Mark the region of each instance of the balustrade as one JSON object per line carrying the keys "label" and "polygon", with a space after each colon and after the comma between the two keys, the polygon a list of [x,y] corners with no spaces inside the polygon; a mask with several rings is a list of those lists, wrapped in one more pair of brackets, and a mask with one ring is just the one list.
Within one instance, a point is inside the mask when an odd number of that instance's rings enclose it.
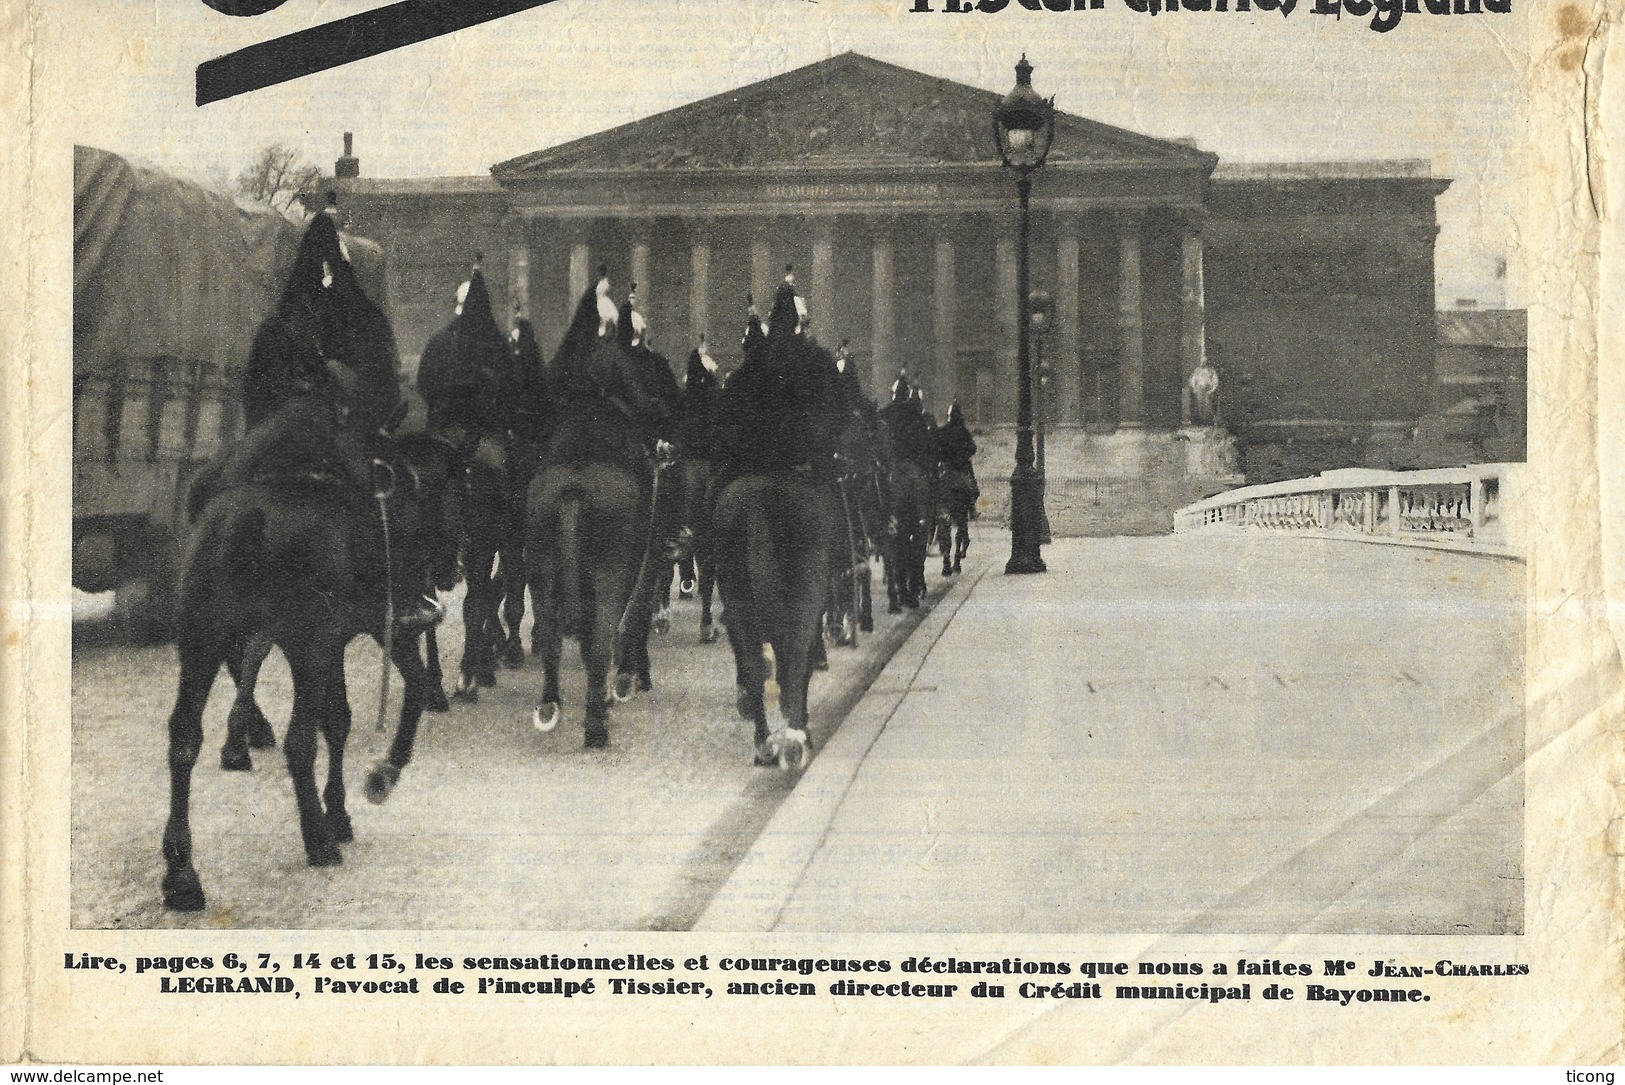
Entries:
{"label": "balustrade", "polygon": [[1175,532],[1246,530],[1471,550],[1508,556],[1522,556],[1521,543],[1509,522],[1515,509],[1507,499],[1521,464],[1485,464],[1456,468],[1405,472],[1352,469],[1333,471],[1314,477],[1239,488],[1181,508],[1175,515]]}

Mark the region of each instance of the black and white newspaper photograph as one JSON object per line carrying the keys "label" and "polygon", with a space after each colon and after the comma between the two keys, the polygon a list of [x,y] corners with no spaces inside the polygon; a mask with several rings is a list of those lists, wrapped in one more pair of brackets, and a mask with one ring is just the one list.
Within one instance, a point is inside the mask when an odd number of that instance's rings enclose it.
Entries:
{"label": "black and white newspaper photograph", "polygon": [[0,12],[14,112],[1,406],[0,1061],[16,1066],[786,1064],[1533,1065],[1593,1072],[1625,1062],[1620,854],[1625,372],[1609,362],[1619,338],[1616,8],[1597,0],[172,0],[21,0]]}

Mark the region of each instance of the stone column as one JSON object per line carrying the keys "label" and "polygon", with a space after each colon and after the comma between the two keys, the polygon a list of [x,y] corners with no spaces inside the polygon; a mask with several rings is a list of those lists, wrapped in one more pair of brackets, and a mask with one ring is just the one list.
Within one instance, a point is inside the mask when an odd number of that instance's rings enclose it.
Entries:
{"label": "stone column", "polygon": [[1193,371],[1205,363],[1205,317],[1204,252],[1200,213],[1191,212],[1184,217],[1182,239],[1181,308],[1181,422],[1188,425],[1192,420],[1190,396],[1183,393],[1186,384]]}
{"label": "stone column", "polygon": [[701,335],[709,337],[710,247],[708,239],[697,237],[691,242],[691,266],[689,312],[689,328],[692,344],[697,345]]}
{"label": "stone column", "polygon": [[957,293],[954,243],[949,225],[944,223],[938,225],[938,235],[936,239],[933,290],[934,311],[933,346],[934,370],[934,409],[946,410],[959,397],[957,357]]}
{"label": "stone column", "polygon": [[752,240],[751,251],[752,256],[751,289],[752,296],[761,318],[765,321],[769,318],[779,277],[775,275],[771,244],[765,240]]}
{"label": "stone column", "polygon": [[833,223],[826,219],[818,222],[814,229],[812,244],[812,262],[810,292],[807,299],[815,336],[832,352],[838,345],[837,332],[834,309],[833,266]]}
{"label": "stone column", "polygon": [[576,305],[583,294],[592,284],[591,253],[587,242],[588,222],[573,225],[569,232],[571,242],[569,260],[568,293],[565,305],[565,325],[573,318]]}
{"label": "stone column", "polygon": [[1120,382],[1119,421],[1123,426],[1138,426],[1143,424],[1143,369],[1144,355],[1142,303],[1142,265],[1139,215],[1127,214],[1119,217],[1119,306],[1120,356],[1119,360]]}
{"label": "stone column", "polygon": [[1061,424],[1076,424],[1082,421],[1082,388],[1079,347],[1080,305],[1079,239],[1076,221],[1059,223],[1054,324],[1048,362],[1054,376],[1051,395],[1046,396],[1046,410]]}
{"label": "stone column", "polygon": [[[531,315],[530,266],[530,229],[527,221],[519,220],[510,225],[510,234],[516,234],[517,238],[510,244],[508,259],[508,317],[513,316],[516,310],[527,317]],[[502,314],[497,314],[499,323],[504,323]]]}
{"label": "stone column", "polygon": [[630,251],[630,282],[636,283],[637,297],[637,308],[644,316],[646,321],[652,321],[653,312],[652,301],[654,292],[651,280],[650,257],[650,245],[648,237],[648,223],[638,223],[636,236]]}
{"label": "stone column", "polygon": [[888,233],[874,236],[872,244],[872,279],[871,360],[868,386],[882,399],[886,398],[897,367],[895,355],[894,266],[894,243]]}
{"label": "stone column", "polygon": [[998,234],[995,245],[995,321],[999,330],[996,381],[992,403],[985,405],[991,416],[978,419],[983,423],[1015,424],[1017,414],[1019,321],[1024,318],[1019,290],[1015,235],[1018,227],[1011,221],[1000,219],[994,224]]}

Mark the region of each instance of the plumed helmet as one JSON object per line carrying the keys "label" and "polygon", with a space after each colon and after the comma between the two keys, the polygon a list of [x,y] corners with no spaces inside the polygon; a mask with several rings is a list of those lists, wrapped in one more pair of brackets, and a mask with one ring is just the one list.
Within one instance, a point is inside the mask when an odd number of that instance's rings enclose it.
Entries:
{"label": "plumed helmet", "polygon": [[469,279],[458,291],[460,324],[466,329],[476,329],[481,333],[494,333],[494,337],[499,340],[503,338],[501,332],[496,323],[486,282],[477,256]]}
{"label": "plumed helmet", "polygon": [[282,302],[284,309],[302,297],[337,286],[346,287],[355,285],[353,271],[344,250],[334,218],[327,214],[318,214],[312,218],[306,229],[283,293]]}
{"label": "plumed helmet", "polygon": [[607,337],[618,324],[618,310],[610,295],[610,283],[606,268],[601,266],[599,270],[599,276],[594,292],[599,323],[598,333],[599,337]]}

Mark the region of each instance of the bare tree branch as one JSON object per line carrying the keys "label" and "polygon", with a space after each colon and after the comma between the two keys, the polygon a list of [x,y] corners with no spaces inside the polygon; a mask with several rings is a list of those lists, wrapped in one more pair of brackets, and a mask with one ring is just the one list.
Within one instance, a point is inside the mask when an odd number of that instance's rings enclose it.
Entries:
{"label": "bare tree branch", "polygon": [[302,160],[298,152],[281,144],[272,144],[261,151],[249,166],[238,175],[234,189],[235,195],[285,211],[303,196],[313,201],[322,176],[320,168]]}

